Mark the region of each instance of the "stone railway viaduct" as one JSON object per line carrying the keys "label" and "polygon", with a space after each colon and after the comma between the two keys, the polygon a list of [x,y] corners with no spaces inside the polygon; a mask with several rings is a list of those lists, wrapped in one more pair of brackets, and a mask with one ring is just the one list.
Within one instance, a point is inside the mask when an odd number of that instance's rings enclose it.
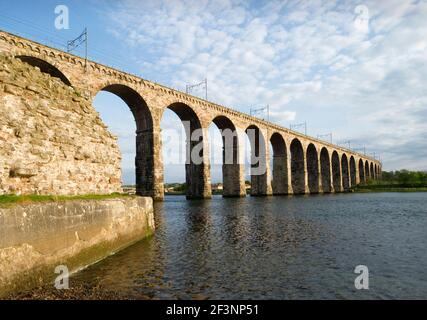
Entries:
{"label": "stone railway viaduct", "polygon": [[[0,51],[8,54],[38,68],[42,71],[60,79],[67,85],[78,89],[86,98],[93,99],[99,91],[107,91],[120,97],[129,107],[136,121],[136,155],[135,159],[137,194],[151,196],[155,199],[162,199],[164,195],[162,145],[160,123],[164,110],[168,108],[176,113],[182,121],[189,121],[191,130],[208,128],[214,122],[222,133],[227,129],[236,132],[248,132],[251,128],[255,134],[252,138],[252,155],[265,159],[266,171],[261,174],[251,174],[251,195],[257,196],[268,195],[322,193],[342,192],[368,179],[380,179],[382,165],[378,160],[342,147],[325,142],[211,102],[184,93],[135,76],[73,55],[5,32],[0,31]],[[186,168],[187,198],[209,198],[211,194],[210,166],[208,152],[208,141],[204,133],[199,142],[203,143],[201,154],[203,161],[200,165],[187,160]],[[229,157],[231,152],[232,163],[223,164],[223,196],[246,196],[244,177],[244,165],[238,161],[241,151],[239,147],[242,135],[236,135],[232,148],[223,148],[223,158]],[[187,145],[190,151],[196,144],[187,137]],[[270,154],[269,143],[274,153]],[[270,171],[270,156],[273,160]]]}

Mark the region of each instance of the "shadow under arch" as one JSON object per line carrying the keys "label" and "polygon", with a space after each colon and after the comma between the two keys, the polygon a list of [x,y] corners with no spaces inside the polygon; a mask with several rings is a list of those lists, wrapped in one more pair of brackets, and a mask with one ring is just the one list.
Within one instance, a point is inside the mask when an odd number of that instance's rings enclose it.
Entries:
{"label": "shadow under arch", "polygon": [[316,148],[314,144],[310,143],[306,151],[307,165],[308,185],[310,193],[314,194],[319,193],[319,179],[318,154]]}
{"label": "shadow under arch", "polygon": [[334,191],[337,192],[341,192],[342,190],[341,171],[339,156],[337,151],[333,151],[331,163],[332,163],[332,174]]}
{"label": "shadow under arch", "polygon": [[136,132],[135,141],[136,145],[135,166],[135,175],[136,193],[139,195],[157,197],[156,192],[153,170],[154,170],[154,146],[153,123],[152,115],[145,101],[140,94],[130,87],[122,84],[110,84],[101,88],[98,92],[105,91],[113,94],[119,97],[126,103],[133,115],[136,125]]}
{"label": "shadow under arch", "polygon": [[205,162],[205,157],[204,150],[206,146],[206,142],[204,140],[205,134],[202,128],[200,119],[194,110],[187,104],[180,102],[174,102],[166,107],[164,110],[168,109],[174,112],[180,119],[184,127],[186,134],[186,160],[185,164],[186,186],[186,195],[187,199],[204,199],[211,198],[210,173],[210,164]]}
{"label": "shadow under arch", "polygon": [[18,55],[14,57],[34,67],[38,67],[39,68],[41,72],[51,75],[53,77],[59,78],[62,82],[69,86],[73,86],[72,85],[68,78],[57,68],[51,64],[46,61],[36,57],[23,55]]}
{"label": "shadow under arch", "polygon": [[305,189],[305,159],[303,147],[299,139],[296,138],[292,140],[290,147],[291,159],[291,181],[294,194],[305,194],[306,190]]}
{"label": "shadow under arch", "polygon": [[371,179],[371,175],[370,173],[368,160],[366,160],[365,163],[365,178],[366,182]]}
{"label": "shadow under arch", "polygon": [[342,186],[344,191],[348,191],[350,187],[350,183],[349,166],[348,158],[346,154],[344,152],[341,157],[341,162],[342,180]]}
{"label": "shadow under arch", "polygon": [[249,139],[251,147],[251,155],[250,159],[251,175],[251,196],[264,196],[268,195],[267,165],[266,142],[264,136],[259,128],[255,125],[251,125],[247,127],[245,131]]}
{"label": "shadow under arch", "polygon": [[274,195],[285,195],[289,193],[289,184],[287,156],[287,147],[284,139],[282,135],[276,132],[271,135],[270,140],[271,145],[273,150],[273,157],[272,180],[272,191]]}
{"label": "shadow under arch", "polygon": [[362,159],[359,159],[359,165],[358,163],[359,169],[359,179],[360,183],[365,183],[366,181],[365,170],[364,166],[363,161]]}
{"label": "shadow under arch", "polygon": [[379,179],[380,179],[380,166],[377,164],[375,164],[375,168],[376,178]]}
{"label": "shadow under arch", "polygon": [[215,117],[212,121],[220,131],[222,138],[222,174],[223,188],[222,197],[242,197],[246,196],[246,192],[242,168],[239,162],[240,156],[238,133],[234,124],[228,117],[221,115]]}
{"label": "shadow under arch", "polygon": [[320,158],[320,168],[321,172],[322,190],[325,193],[330,193],[332,192],[331,173],[331,163],[329,154],[328,150],[324,147],[321,149]]}
{"label": "shadow under arch", "polygon": [[356,165],[355,158],[352,156],[350,156],[350,160],[349,164],[350,168],[350,179],[351,187],[352,187],[356,186],[356,180],[357,182],[356,175]]}

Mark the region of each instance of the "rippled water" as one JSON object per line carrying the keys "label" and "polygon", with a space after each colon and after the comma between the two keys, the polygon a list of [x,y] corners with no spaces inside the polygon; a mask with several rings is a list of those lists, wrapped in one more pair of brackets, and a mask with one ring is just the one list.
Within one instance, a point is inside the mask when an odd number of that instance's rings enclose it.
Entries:
{"label": "rippled water", "polygon": [[[80,272],[71,279],[71,283],[83,281],[103,289],[117,291],[130,298],[178,299],[240,299],[359,298],[363,299],[380,298],[427,298],[427,193],[374,193],[370,194],[347,194],[314,196],[225,199],[218,197],[203,201],[187,201],[184,197],[170,196],[162,203],[155,203],[156,235],[143,241]],[[370,273],[370,290],[356,290],[354,286],[354,268],[358,265],[367,265]]]}

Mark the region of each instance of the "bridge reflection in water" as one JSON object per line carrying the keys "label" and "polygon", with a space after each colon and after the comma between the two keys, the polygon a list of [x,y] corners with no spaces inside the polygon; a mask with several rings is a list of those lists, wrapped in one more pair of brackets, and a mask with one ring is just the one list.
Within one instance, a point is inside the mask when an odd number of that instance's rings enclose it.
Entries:
{"label": "bridge reflection in water", "polygon": [[[323,196],[279,197],[258,197],[230,199],[214,196],[212,200],[185,201],[185,196],[166,196],[165,201],[156,203],[156,216],[157,230],[153,238],[141,242],[81,272],[70,279],[71,286],[85,283],[104,292],[115,291],[127,298],[144,299],[238,299],[347,298],[359,299],[382,298],[425,298],[427,294],[427,281],[425,275],[427,268],[427,237],[422,237],[427,227],[427,210],[424,205],[427,200],[427,193],[333,194]],[[355,266],[361,264],[367,265],[371,273],[370,290],[358,290],[354,289]]]}

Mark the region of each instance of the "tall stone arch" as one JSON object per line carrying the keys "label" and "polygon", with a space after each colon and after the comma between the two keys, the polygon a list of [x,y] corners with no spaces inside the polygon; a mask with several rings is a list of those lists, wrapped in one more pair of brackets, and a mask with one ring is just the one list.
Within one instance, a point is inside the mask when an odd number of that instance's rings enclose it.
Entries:
{"label": "tall stone arch", "polygon": [[357,169],[355,160],[354,156],[350,156],[349,168],[350,172],[350,181],[351,187],[352,187],[356,186],[357,182]]}
{"label": "tall stone arch", "polygon": [[208,158],[208,146],[207,131],[202,127],[200,118],[193,109],[189,105],[182,102],[174,102],[166,106],[166,108],[174,112],[180,119],[184,126],[186,134],[186,161],[185,165],[186,179],[186,195],[187,199],[206,199],[212,197],[210,173],[210,166]]}
{"label": "tall stone arch", "polygon": [[372,178],[371,176],[368,160],[366,160],[365,163],[365,177],[366,181],[370,180]]}
{"label": "tall stone arch", "polygon": [[307,171],[309,192],[313,194],[319,193],[319,164],[318,153],[314,144],[310,143],[307,148],[306,155]]}
{"label": "tall stone arch", "polygon": [[348,158],[346,154],[344,152],[341,157],[341,163],[342,181],[342,186],[344,191],[348,191],[350,187],[350,183],[349,166]]}
{"label": "tall stone arch", "polygon": [[363,160],[361,159],[359,159],[359,164],[358,162],[359,170],[359,177],[360,183],[365,183],[366,181],[365,169],[364,167]]}
{"label": "tall stone arch", "polygon": [[334,191],[336,192],[340,192],[343,190],[342,189],[341,169],[339,156],[337,151],[333,151],[332,154],[331,160],[332,170],[332,176]]}
{"label": "tall stone arch", "polygon": [[303,146],[299,139],[297,138],[292,140],[290,147],[291,155],[291,181],[294,194],[305,194],[307,189],[306,183],[306,175],[307,177],[306,171],[305,156]]}
{"label": "tall stone arch", "polygon": [[272,180],[272,190],[274,195],[281,195],[288,194],[289,190],[288,164],[287,153],[287,148],[286,143],[282,135],[276,132],[270,136],[270,142],[272,146],[273,152],[273,157]]}
{"label": "tall stone arch", "polygon": [[267,158],[268,158],[266,141],[264,136],[259,127],[255,125],[249,125],[245,131],[249,139],[251,147],[250,165],[251,167],[251,196],[263,196],[271,194],[271,187],[268,180],[268,167]]}
{"label": "tall stone arch", "polygon": [[332,191],[331,162],[330,157],[328,151],[324,146],[321,150],[320,157],[320,166],[322,185],[322,189],[324,193],[331,193]]}
{"label": "tall stone arch", "polygon": [[217,115],[212,121],[220,131],[222,138],[222,166],[223,188],[223,197],[241,197],[246,196],[246,193],[244,177],[244,165],[240,163],[239,136],[234,123],[227,117],[223,115]]}
{"label": "tall stone arch", "polygon": [[159,199],[163,199],[163,185],[161,179],[157,179],[156,170],[155,146],[157,142],[153,128],[153,118],[145,100],[136,90],[124,84],[116,83],[111,83],[100,86],[99,91],[93,93],[93,97],[100,91],[109,92],[119,97],[126,103],[133,115],[136,125],[135,139],[136,147],[135,164],[136,192],[138,195],[149,196]]}

